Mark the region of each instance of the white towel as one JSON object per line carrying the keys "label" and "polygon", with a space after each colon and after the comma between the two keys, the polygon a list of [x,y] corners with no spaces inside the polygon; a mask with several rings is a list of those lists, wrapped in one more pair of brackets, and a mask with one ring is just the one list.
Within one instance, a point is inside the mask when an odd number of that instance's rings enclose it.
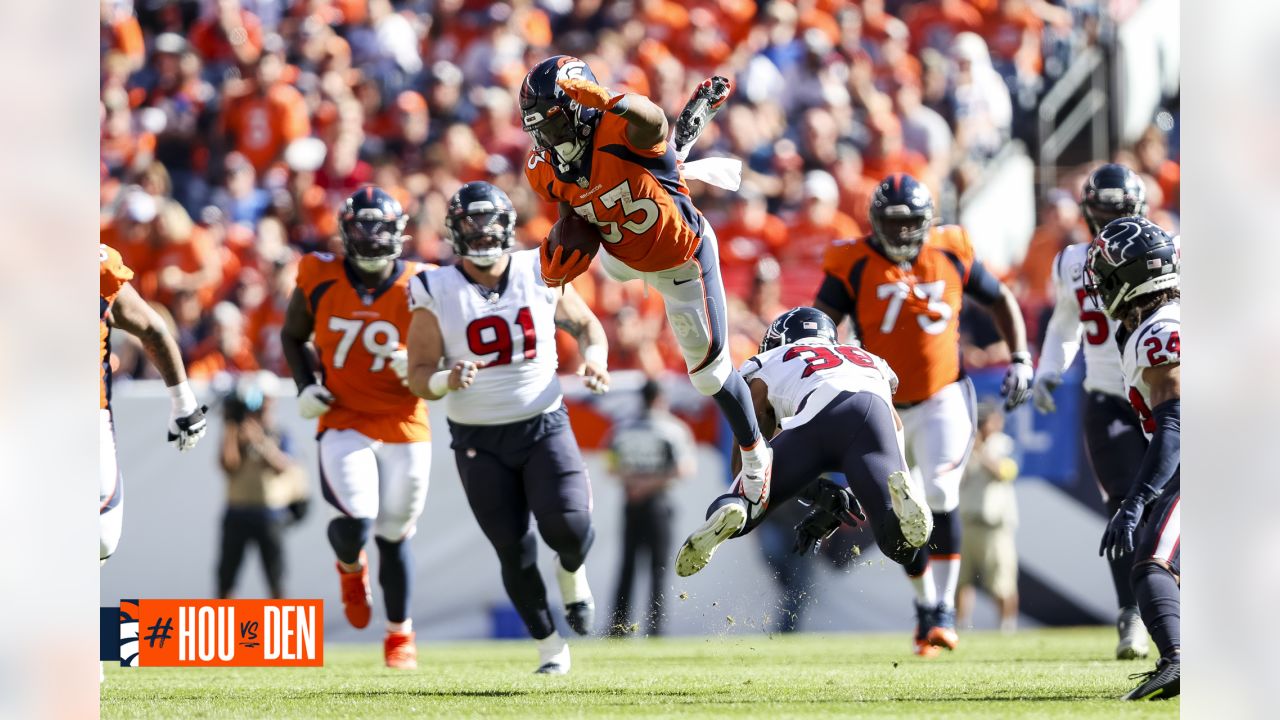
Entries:
{"label": "white towel", "polygon": [[681,168],[685,178],[698,180],[725,189],[736,192],[741,187],[742,173],[742,161],[736,158],[718,157],[711,157],[684,163]]}

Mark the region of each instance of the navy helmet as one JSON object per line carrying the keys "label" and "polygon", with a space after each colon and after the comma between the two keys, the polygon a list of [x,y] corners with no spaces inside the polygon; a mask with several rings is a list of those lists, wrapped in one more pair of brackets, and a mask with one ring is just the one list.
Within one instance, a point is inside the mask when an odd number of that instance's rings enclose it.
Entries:
{"label": "navy helmet", "polygon": [[504,191],[488,182],[477,181],[464,184],[450,199],[446,213],[445,224],[455,255],[468,259],[477,265],[484,267],[491,265],[500,257],[513,249],[516,214],[513,204]]}
{"label": "navy helmet", "polygon": [[932,197],[927,187],[908,174],[895,173],[882,180],[873,193],[869,213],[872,230],[871,241],[885,256],[897,263],[912,262],[918,254],[933,222],[934,212]]}
{"label": "navy helmet", "polygon": [[1088,224],[1091,235],[1095,237],[1113,220],[1124,217],[1145,217],[1147,213],[1146,192],[1144,183],[1138,174],[1122,164],[1109,163],[1099,167],[1090,174],[1083,187],[1080,200],[1081,210]]}
{"label": "navy helmet", "polygon": [[550,153],[562,172],[576,165],[589,145],[591,136],[601,115],[599,110],[585,107],[570,99],[558,85],[559,80],[576,77],[598,82],[596,77],[586,62],[573,56],[557,55],[541,61],[528,72],[521,86],[519,97],[523,128],[532,138],[536,148]]}
{"label": "navy helmet", "polygon": [[404,241],[403,231],[409,219],[396,199],[380,188],[370,185],[361,188],[347,198],[338,214],[339,226],[346,256],[357,267],[366,272],[379,272],[401,255]]}
{"label": "navy helmet", "polygon": [[1125,217],[1111,221],[1090,245],[1087,256],[1085,290],[1091,294],[1106,313],[1113,318],[1121,317],[1124,307],[1139,297],[1179,286],[1180,266],[1179,252],[1173,238],[1157,225],[1143,217]]}
{"label": "navy helmet", "polygon": [[804,341],[835,345],[837,332],[834,322],[823,312],[813,307],[801,306],[787,311],[774,320],[766,332],[758,348],[761,353],[782,346]]}

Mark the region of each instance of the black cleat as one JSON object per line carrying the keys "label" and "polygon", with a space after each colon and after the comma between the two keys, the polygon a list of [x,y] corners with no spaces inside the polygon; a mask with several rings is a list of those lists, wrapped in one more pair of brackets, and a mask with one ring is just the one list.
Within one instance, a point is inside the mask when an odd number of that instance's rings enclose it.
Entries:
{"label": "black cleat", "polygon": [[571,603],[565,605],[565,619],[570,628],[579,635],[588,635],[594,626],[594,612],[595,608],[593,600],[587,600]]}
{"label": "black cleat", "polygon": [[1164,700],[1177,696],[1180,692],[1180,656],[1176,655],[1170,658],[1163,657],[1159,659],[1154,670],[1147,672],[1130,675],[1130,679],[1142,679],[1141,684],[1121,699],[1128,701],[1157,700]]}

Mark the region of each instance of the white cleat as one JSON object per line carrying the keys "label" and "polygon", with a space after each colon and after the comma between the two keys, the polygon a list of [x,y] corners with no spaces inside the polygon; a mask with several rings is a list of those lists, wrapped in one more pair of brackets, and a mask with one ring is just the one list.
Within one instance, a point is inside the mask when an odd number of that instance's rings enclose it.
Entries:
{"label": "white cleat", "polygon": [[743,528],[747,522],[747,511],[743,504],[736,502],[730,502],[716,509],[701,527],[693,532],[683,544],[676,558],[676,574],[681,577],[688,577],[702,570],[709,562],[717,547]]}
{"label": "white cleat", "polygon": [[924,499],[924,493],[905,472],[898,471],[891,474],[888,479],[888,487],[893,509],[898,518],[901,531],[906,541],[913,547],[922,547],[928,540],[933,530],[933,516]]}
{"label": "white cleat", "polygon": [[557,632],[553,632],[550,636],[537,642],[540,660],[540,664],[534,674],[555,675],[564,675],[569,672],[571,664],[569,648],[568,644]]}
{"label": "white cleat", "polygon": [[1148,657],[1149,651],[1149,643],[1147,630],[1136,607],[1126,607],[1121,610],[1117,622],[1119,640],[1116,650],[1116,659],[1121,660],[1129,660]]}

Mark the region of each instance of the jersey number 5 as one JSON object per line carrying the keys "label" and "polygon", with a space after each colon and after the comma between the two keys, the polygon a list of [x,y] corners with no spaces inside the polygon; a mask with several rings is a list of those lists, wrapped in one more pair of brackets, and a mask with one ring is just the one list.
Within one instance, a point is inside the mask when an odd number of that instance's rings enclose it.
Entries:
{"label": "jersey number 5", "polygon": [[[466,333],[470,351],[475,355],[479,356],[497,353],[497,357],[487,363],[488,367],[508,364],[512,361],[513,349],[512,333],[506,320],[498,316],[487,316],[473,321],[468,325]],[[515,322],[522,332],[523,344],[523,357],[527,360],[533,359],[537,356],[536,335],[531,311],[529,307],[523,307],[518,311]]]}
{"label": "jersey number 5", "polygon": [[1106,315],[1099,310],[1086,310],[1085,307],[1088,295],[1084,288],[1076,288],[1076,295],[1080,308],[1079,319],[1082,323],[1092,323],[1092,330],[1087,331],[1085,337],[1088,343],[1092,345],[1100,345],[1106,342],[1109,334],[1109,327]]}
{"label": "jersey number 5", "polygon": [[357,338],[360,338],[365,349],[374,359],[370,369],[374,372],[381,371],[386,365],[388,356],[399,347],[400,340],[399,331],[395,325],[385,320],[376,320],[366,324],[359,320],[354,320],[331,316],[328,325],[328,330],[342,334],[334,353],[333,366],[337,369],[344,368],[349,353]]}
{"label": "jersey number 5", "polygon": [[856,347],[842,345],[833,347],[825,346],[792,346],[783,356],[784,362],[798,358],[802,358],[807,366],[802,374],[802,378],[807,378],[816,371],[825,370],[837,367],[846,361],[858,366],[866,368],[874,368],[875,364],[873,359],[866,353]]}
{"label": "jersey number 5", "polygon": [[[658,221],[660,213],[656,202],[648,198],[634,199],[628,180],[623,182],[598,197],[600,201],[606,209],[611,209],[621,203],[623,213],[628,219],[621,223],[621,228],[638,235],[648,231]],[[598,220],[593,204],[590,200],[584,204],[573,207],[574,212],[598,227],[603,240],[614,245],[622,240],[622,234],[618,222]],[[641,213],[644,217],[638,220],[630,219],[637,213]]]}

